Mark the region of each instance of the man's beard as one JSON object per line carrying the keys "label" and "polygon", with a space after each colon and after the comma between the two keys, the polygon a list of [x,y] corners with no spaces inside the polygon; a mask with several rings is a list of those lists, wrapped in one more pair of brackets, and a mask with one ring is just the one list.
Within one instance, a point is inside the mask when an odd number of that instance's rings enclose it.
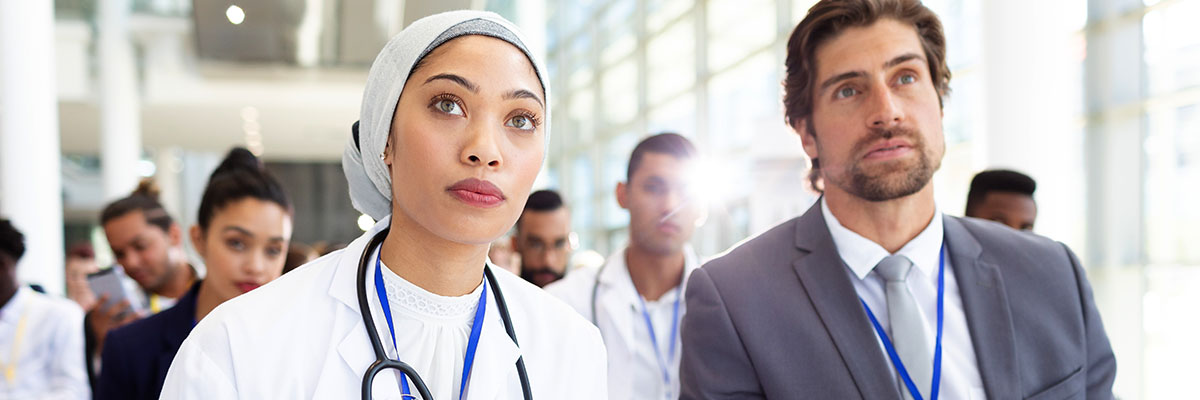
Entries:
{"label": "man's beard", "polygon": [[851,155],[863,154],[879,141],[894,138],[906,138],[911,142],[912,150],[916,152],[916,160],[898,160],[880,163],[868,169],[862,164],[862,160],[856,159],[838,176],[831,176],[829,169],[834,166],[822,165],[826,170],[825,179],[854,196],[873,202],[881,202],[912,195],[927,186],[934,173],[940,166],[940,159],[934,160],[922,135],[910,128],[897,128],[893,129],[872,129],[870,134],[856,143],[852,149]]}
{"label": "man's beard", "polygon": [[552,281],[556,281],[562,279],[565,275],[547,267],[534,269],[522,267],[520,275],[524,279],[529,282],[537,284],[540,283],[535,280],[536,274],[544,273],[552,275],[553,277]]}

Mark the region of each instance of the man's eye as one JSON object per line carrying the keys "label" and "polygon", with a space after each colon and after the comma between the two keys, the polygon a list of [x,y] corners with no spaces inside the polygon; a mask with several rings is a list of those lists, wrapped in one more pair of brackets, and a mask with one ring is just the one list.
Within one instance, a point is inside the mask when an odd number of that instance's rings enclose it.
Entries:
{"label": "man's eye", "polygon": [[898,82],[903,85],[914,83],[916,81],[916,77],[910,74],[906,74],[899,77]]}
{"label": "man's eye", "polygon": [[858,93],[856,89],[848,87],[840,89],[835,93],[835,98],[847,98],[855,95]]}

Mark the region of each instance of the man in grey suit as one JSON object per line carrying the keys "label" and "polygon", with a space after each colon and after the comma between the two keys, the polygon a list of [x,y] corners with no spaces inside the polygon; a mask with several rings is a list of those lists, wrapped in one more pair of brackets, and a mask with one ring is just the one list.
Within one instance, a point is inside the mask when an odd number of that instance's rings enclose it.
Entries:
{"label": "man in grey suit", "polygon": [[816,181],[824,181],[824,195],[808,212],[736,247],[693,273],[686,288],[687,313],[682,321],[682,399],[774,398],[861,399],[1054,399],[1111,398],[1116,364],[1083,270],[1073,253],[1062,244],[987,221],[943,215],[935,203],[931,179],[945,152],[940,101],[947,94],[950,75],[945,62],[945,40],[938,17],[916,0],[825,0],[814,5],[789,39],[784,99],[788,124],[801,136],[805,152],[813,161]]}

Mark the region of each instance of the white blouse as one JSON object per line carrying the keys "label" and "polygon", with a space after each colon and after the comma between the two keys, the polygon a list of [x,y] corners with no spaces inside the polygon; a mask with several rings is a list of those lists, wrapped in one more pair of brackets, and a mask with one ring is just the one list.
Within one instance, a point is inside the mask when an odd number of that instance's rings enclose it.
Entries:
{"label": "white blouse", "polygon": [[[482,283],[467,295],[451,297],[434,294],[402,278],[381,263],[383,267],[382,274],[395,329],[396,343],[400,349],[398,358],[385,322],[376,322],[383,327],[380,337],[389,355],[412,366],[424,381],[435,399],[458,399],[466,350],[475,313],[484,287]],[[410,393],[419,398],[416,386],[409,380]],[[504,329],[500,326],[487,326],[486,329]]]}

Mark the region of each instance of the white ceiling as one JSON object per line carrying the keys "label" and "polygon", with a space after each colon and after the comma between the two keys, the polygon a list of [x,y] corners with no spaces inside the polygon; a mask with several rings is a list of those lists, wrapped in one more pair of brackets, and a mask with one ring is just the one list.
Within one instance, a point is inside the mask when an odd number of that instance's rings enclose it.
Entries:
{"label": "white ceiling", "polygon": [[[369,61],[392,33],[418,17],[452,9],[482,7],[482,1],[322,0],[274,2],[244,1],[247,12],[246,23],[236,28],[210,7],[197,5],[192,17],[130,16],[129,35],[136,50],[142,145],[149,150],[173,146],[196,151],[225,152],[230,146],[246,146],[243,111],[248,106],[257,110],[257,125],[263,141],[263,157],[269,160],[338,160],[358,113]],[[58,65],[59,118],[63,152],[70,154],[99,154],[101,133],[95,68],[101,64],[94,52],[94,31],[83,21],[59,20],[56,38]],[[300,66],[288,55],[255,61],[226,61],[266,44],[295,24],[282,24],[280,18],[267,18],[268,37],[247,36],[247,25],[252,23],[252,9],[279,7],[303,13],[305,9],[323,10],[323,38],[333,31],[341,40],[332,51],[323,47],[319,66]],[[380,16],[379,12],[398,13],[398,18]],[[235,43],[262,39],[263,43]],[[221,33],[222,28],[241,33]],[[208,50],[198,55],[197,47]],[[325,55],[335,54],[331,62]]]}

